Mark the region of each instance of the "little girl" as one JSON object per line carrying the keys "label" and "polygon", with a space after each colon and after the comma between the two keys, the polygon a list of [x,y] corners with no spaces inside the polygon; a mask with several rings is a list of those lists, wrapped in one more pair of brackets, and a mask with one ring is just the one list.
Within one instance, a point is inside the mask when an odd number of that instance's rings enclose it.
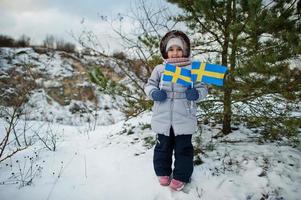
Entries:
{"label": "little girl", "polygon": [[[207,88],[203,84],[199,83],[194,84],[192,88],[177,83],[167,82],[162,80],[162,75],[165,68],[165,64],[168,63],[182,68],[191,69],[190,46],[190,41],[186,34],[180,31],[173,30],[167,33],[162,39],[160,43],[160,51],[165,62],[155,67],[145,87],[146,94],[154,101],[153,112],[151,123],[152,130],[157,133],[157,143],[155,147],[153,161],[155,172],[159,179],[159,183],[164,186],[169,186],[173,189],[178,191],[184,188],[185,183],[189,182],[193,171],[193,147],[191,141],[192,135],[197,129],[196,107],[196,103],[205,98],[208,92]],[[172,161],[173,151],[175,156],[174,169],[172,169]]]}

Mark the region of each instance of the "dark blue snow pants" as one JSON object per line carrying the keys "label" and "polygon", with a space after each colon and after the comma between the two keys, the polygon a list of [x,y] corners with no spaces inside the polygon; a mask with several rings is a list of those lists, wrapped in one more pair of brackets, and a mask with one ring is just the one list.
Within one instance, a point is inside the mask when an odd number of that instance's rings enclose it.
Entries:
{"label": "dark blue snow pants", "polygon": [[[172,176],[172,177],[177,180],[184,182],[189,182],[193,171],[193,154],[194,150],[191,141],[192,135],[181,135],[175,136],[174,133],[173,128],[171,127],[169,136],[161,135],[163,134],[158,134],[157,139],[157,143],[154,150],[154,154],[153,161],[155,172],[157,176],[170,176],[172,172]],[[175,159],[174,166],[174,170],[172,171],[172,161],[173,149],[174,151]]]}

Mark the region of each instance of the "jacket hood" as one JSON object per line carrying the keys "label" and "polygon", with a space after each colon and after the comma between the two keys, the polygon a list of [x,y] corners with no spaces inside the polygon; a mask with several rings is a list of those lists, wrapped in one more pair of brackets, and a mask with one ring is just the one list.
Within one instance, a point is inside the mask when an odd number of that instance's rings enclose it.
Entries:
{"label": "jacket hood", "polygon": [[172,31],[167,32],[163,37],[160,42],[160,50],[161,54],[164,59],[165,59],[169,58],[167,57],[166,46],[168,42],[171,38],[175,38],[175,37],[179,38],[183,41],[184,45],[184,49],[183,51],[184,57],[190,57],[190,41],[188,37],[184,32],[176,30],[172,30]]}

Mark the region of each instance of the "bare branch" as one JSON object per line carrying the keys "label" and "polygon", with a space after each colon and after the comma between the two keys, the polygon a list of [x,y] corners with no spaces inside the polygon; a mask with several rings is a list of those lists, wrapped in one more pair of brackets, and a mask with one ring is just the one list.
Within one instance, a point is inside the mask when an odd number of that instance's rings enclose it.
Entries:
{"label": "bare branch", "polygon": [[25,147],[20,147],[15,150],[9,154],[2,158],[0,156],[0,162],[1,162],[11,157],[18,152],[19,152],[28,148],[28,146],[23,146]]}

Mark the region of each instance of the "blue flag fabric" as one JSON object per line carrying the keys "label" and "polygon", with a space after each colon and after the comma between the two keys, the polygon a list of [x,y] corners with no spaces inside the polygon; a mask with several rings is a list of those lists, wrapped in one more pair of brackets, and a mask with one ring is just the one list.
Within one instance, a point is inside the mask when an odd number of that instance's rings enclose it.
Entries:
{"label": "blue flag fabric", "polygon": [[173,65],[168,63],[165,65],[165,69],[163,73],[163,81],[171,82],[181,84],[187,87],[191,86],[194,84],[192,83],[201,82],[219,86],[223,86],[224,84],[224,77],[227,71],[228,71],[227,67],[221,65],[205,63],[204,62],[194,61],[191,65],[191,70]]}
{"label": "blue flag fabric", "polygon": [[224,77],[227,71],[228,71],[227,67],[221,65],[205,63],[204,62],[194,61],[191,66],[191,80],[194,82],[202,82],[207,84],[211,84],[219,86],[223,86],[224,82]]}
{"label": "blue flag fabric", "polygon": [[165,65],[165,69],[163,73],[163,81],[171,82],[181,84],[187,87],[191,86],[191,71],[188,69],[187,69],[172,65],[168,63]]}

